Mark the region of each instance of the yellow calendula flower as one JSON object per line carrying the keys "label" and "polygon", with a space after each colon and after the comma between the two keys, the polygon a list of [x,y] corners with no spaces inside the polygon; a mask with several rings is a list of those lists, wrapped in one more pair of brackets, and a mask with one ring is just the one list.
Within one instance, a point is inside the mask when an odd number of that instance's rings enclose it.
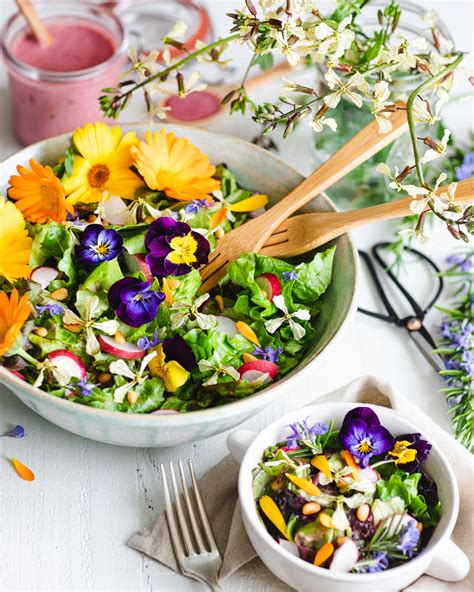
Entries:
{"label": "yellow calendula flower", "polygon": [[50,220],[60,223],[66,221],[67,212],[73,212],[73,207],[65,200],[65,191],[60,181],[55,175],[50,165],[44,167],[32,159],[30,163],[31,170],[20,165],[16,167],[19,175],[11,176],[9,180],[10,188],[8,192],[9,197],[16,201],[16,206],[23,214],[26,220],[36,223],[44,223]]}
{"label": "yellow calendula flower", "polygon": [[166,361],[166,356],[163,349],[163,345],[161,343],[152,351],[155,351],[157,355],[148,363],[151,375],[161,377],[164,383],[166,391],[172,393],[185,384],[189,378],[190,374],[180,363],[175,360]]}
{"label": "yellow calendula flower", "polygon": [[74,204],[79,202],[88,203],[97,203],[101,201],[105,190],[112,195],[117,195],[126,199],[134,199],[136,190],[143,186],[143,181],[131,169],[133,162],[130,150],[138,141],[134,132],[130,132],[122,136],[122,130],[118,127],[111,128],[103,123],[99,122],[94,125],[89,123],[82,128],[76,129],[73,135],[73,142],[80,155],[75,155],[72,174],[64,179],[63,184],[66,191],[68,201]]}
{"label": "yellow calendula flower", "polygon": [[4,355],[14,344],[17,337],[23,326],[31,313],[31,308],[26,294],[19,298],[18,291],[15,289],[10,293],[10,299],[4,291],[0,291],[0,356]]}
{"label": "yellow calendula flower", "polygon": [[173,132],[167,133],[164,128],[153,134],[149,130],[145,134],[145,141],[141,141],[131,149],[135,165],[150,189],[161,191],[165,192],[168,197],[183,201],[211,199],[212,192],[220,188],[220,181],[213,179],[216,169],[210,164],[208,156],[186,139],[176,137]]}
{"label": "yellow calendula flower", "polygon": [[0,198],[0,275],[11,282],[30,275],[29,261],[33,240],[28,235],[25,225],[25,221],[21,212],[10,202],[6,202],[2,196]]}

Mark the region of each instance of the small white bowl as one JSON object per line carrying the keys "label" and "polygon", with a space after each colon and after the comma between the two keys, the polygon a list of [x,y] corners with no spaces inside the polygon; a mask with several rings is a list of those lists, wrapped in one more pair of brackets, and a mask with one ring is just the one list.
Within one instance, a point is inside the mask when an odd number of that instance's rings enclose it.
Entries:
{"label": "small white bowl", "polygon": [[[309,416],[310,420],[328,423],[333,418],[336,427],[340,426],[346,413],[358,405],[354,403],[326,403],[308,406],[284,415],[257,434],[246,430],[238,430],[230,434],[227,443],[230,452],[241,464],[238,487],[243,519],[248,536],[255,550],[270,571],[285,583],[301,592],[312,592],[319,590],[326,592],[386,592],[403,589],[424,574],[449,582],[461,581],[469,572],[470,566],[467,555],[449,539],[457,520],[459,505],[459,491],[453,471],[439,448],[426,436],[433,446],[424,467],[437,484],[439,498],[442,504],[442,517],[429,542],[419,555],[404,564],[382,572],[366,574],[335,573],[304,561],[283,548],[269,535],[258,516],[252,490],[252,469],[258,465],[265,448],[285,438],[288,433],[285,427],[289,424]],[[380,406],[366,405],[376,412],[382,424],[395,435],[420,431],[417,427],[392,410]]]}

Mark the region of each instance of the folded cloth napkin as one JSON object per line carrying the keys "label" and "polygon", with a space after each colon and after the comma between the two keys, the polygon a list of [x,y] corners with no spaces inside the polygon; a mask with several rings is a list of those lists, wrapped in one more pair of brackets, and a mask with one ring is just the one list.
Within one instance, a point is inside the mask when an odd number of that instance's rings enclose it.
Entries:
{"label": "folded cloth napkin", "polygon": [[[406,398],[394,392],[388,383],[374,376],[360,377],[349,384],[319,398],[317,402],[344,401],[366,404],[374,404],[392,408],[420,427],[423,432],[443,450],[456,475],[460,491],[460,513],[452,538],[455,543],[463,549],[472,563],[474,551],[472,522],[474,462],[470,453]],[[237,491],[238,463],[229,455],[204,475],[199,483],[200,489],[219,549],[223,555],[223,565],[219,576],[222,581],[248,562],[255,558],[256,554],[248,539],[243,525]],[[149,529],[145,529],[134,535],[128,542],[129,546],[144,553],[166,565],[175,571],[179,572],[170,540],[165,517],[163,513]],[[474,590],[474,569],[462,582],[449,584],[425,575],[406,589],[412,591],[438,591],[461,592]]]}

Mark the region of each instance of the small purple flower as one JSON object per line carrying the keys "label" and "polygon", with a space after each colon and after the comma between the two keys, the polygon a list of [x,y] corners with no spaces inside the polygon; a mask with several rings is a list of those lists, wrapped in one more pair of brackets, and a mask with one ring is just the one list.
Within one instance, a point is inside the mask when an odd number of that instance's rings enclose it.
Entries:
{"label": "small purple flower", "polygon": [[93,389],[99,385],[95,384],[90,384],[87,382],[87,378],[84,377],[77,381],[71,383],[69,386],[77,390],[82,397],[87,397],[91,394]]}
{"label": "small purple flower", "polygon": [[276,349],[271,346],[267,346],[263,348],[261,348],[255,345],[253,350],[252,355],[257,356],[261,356],[262,359],[270,361],[274,363],[278,362],[283,351],[283,347],[279,347]]}
{"label": "small purple flower", "polygon": [[165,276],[172,275],[179,276],[189,273],[193,268],[197,269],[203,264],[207,263],[210,250],[210,244],[204,236],[192,230],[188,224],[176,221],[169,217],[162,217],[152,222],[145,236],[145,245],[148,251],[145,259],[155,276]]}
{"label": "small purple flower", "polygon": [[151,282],[143,282],[138,279],[131,277],[126,277],[112,284],[108,296],[109,303],[120,320],[131,327],[138,327],[153,320],[156,316],[160,305],[165,299],[165,294],[151,289]]}
{"label": "small purple flower", "polygon": [[158,336],[158,333],[155,331],[153,338],[149,338],[145,336],[138,339],[137,344],[137,346],[141,349],[146,350],[150,350],[154,347],[161,341]]}
{"label": "small purple flower", "polygon": [[422,438],[420,433],[414,433],[410,434],[404,434],[395,438],[392,449],[388,452],[389,457],[393,458],[396,465],[401,467],[407,472],[411,473],[418,469],[419,465],[426,460],[432,447],[430,443]]}
{"label": "small purple flower", "polygon": [[282,276],[285,282],[288,282],[292,280],[296,280],[298,279],[298,275],[296,271],[294,270],[290,270],[292,271],[286,271],[282,273]]}
{"label": "small purple flower", "polygon": [[287,449],[294,449],[298,447],[298,441],[304,441],[313,440],[316,436],[325,434],[328,430],[328,426],[322,423],[316,422],[311,427],[308,423],[309,416],[307,417],[301,422],[295,422],[287,426],[293,432],[287,438]]}
{"label": "small purple flower", "polygon": [[381,425],[377,415],[369,407],[357,407],[346,414],[339,433],[339,439],[343,448],[350,451],[353,455],[359,459],[362,466],[366,467],[370,458],[376,456],[383,454],[389,450],[393,443],[393,438],[389,431]]}
{"label": "small purple flower", "polygon": [[456,179],[459,181],[467,179],[472,176],[473,176],[474,172],[474,152],[470,152],[465,154],[464,159],[462,163],[456,170]]}
{"label": "small purple flower", "polygon": [[192,214],[196,214],[202,208],[207,208],[211,207],[211,203],[206,199],[198,200],[200,199],[195,199],[186,205],[185,209],[185,213],[190,215]]}
{"label": "small purple flower", "polygon": [[63,306],[59,304],[53,303],[49,303],[44,305],[36,306],[36,308],[39,314],[43,314],[43,313],[47,312],[51,315],[58,315],[63,314],[65,310]]}
{"label": "small purple flower", "polygon": [[451,255],[446,259],[449,264],[458,266],[460,271],[464,273],[469,273],[474,270],[474,256],[469,253],[460,253]]}
{"label": "small purple flower", "polygon": [[20,425],[16,425],[16,426],[2,436],[3,437],[19,438],[23,438],[25,435],[25,431],[24,427]]}
{"label": "small purple flower", "polygon": [[76,251],[77,263],[82,264],[96,265],[103,262],[112,260],[118,256],[123,250],[123,240],[119,233],[112,229],[107,229],[99,224],[90,224],[85,228],[81,238],[81,244],[76,247]]}
{"label": "small purple flower", "polygon": [[365,571],[367,573],[376,573],[387,569],[389,562],[386,552],[374,552],[371,560],[367,562],[367,567]]}
{"label": "small purple flower", "polygon": [[399,544],[398,543],[397,548],[406,556],[411,559],[413,556],[418,544],[420,536],[420,532],[416,526],[416,520],[410,520],[406,528],[402,531]]}

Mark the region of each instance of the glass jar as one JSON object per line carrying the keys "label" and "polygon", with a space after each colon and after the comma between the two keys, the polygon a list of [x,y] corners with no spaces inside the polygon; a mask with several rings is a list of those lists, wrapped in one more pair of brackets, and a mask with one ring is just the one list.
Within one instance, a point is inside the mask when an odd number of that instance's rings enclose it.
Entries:
{"label": "glass jar", "polygon": [[[394,198],[394,193],[387,188],[386,178],[375,171],[376,164],[383,162],[400,164],[401,170],[406,164],[406,154],[411,152],[411,147],[405,138],[401,138],[355,169],[336,184],[327,190],[328,195],[342,208],[359,208],[385,202]],[[326,128],[314,136],[314,169],[332,155],[373,118],[369,99],[365,98],[362,108],[356,107],[352,102],[343,98],[336,109],[331,110],[328,115],[336,120],[338,125],[337,131],[333,132]],[[400,0],[402,15],[397,30],[409,39],[422,36],[428,37],[426,23],[421,19],[427,10],[408,1]],[[416,71],[415,73],[392,73],[390,101],[402,100],[406,101],[411,92],[417,88],[426,78]],[[366,5],[358,22],[364,31],[378,30],[377,10],[387,7],[388,1],[376,0]],[[450,40],[450,35],[443,23],[439,20],[436,25],[444,38]],[[325,83],[322,70],[320,72],[320,94],[326,93],[328,89]]]}
{"label": "glass jar", "polygon": [[[102,37],[110,46],[102,61],[84,69],[68,69],[65,61],[60,65],[60,60],[69,59],[58,46],[58,60],[48,69],[31,65],[19,59],[21,43],[28,38],[28,30],[21,14],[17,13],[7,21],[3,34],[2,49],[9,76],[13,129],[16,136],[21,143],[26,145],[48,137],[72,130],[89,122],[101,121],[105,119],[100,109],[98,98],[103,88],[116,86],[126,62],[127,37],[121,19],[108,9],[86,3],[53,2],[34,4],[46,27],[69,27],[71,36],[76,25],[82,26],[81,35],[89,28],[98,39]],[[93,48],[88,47],[91,57],[95,56]],[[34,48],[30,36],[29,43]],[[83,40],[79,37],[78,44]]]}

